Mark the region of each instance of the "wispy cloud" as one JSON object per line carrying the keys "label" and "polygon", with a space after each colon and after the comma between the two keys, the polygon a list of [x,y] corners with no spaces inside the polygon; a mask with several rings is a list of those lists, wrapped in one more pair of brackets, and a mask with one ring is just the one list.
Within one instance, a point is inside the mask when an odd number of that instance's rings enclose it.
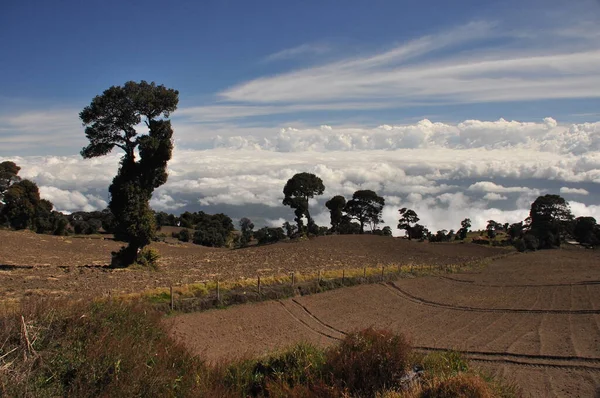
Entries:
{"label": "wispy cloud", "polygon": [[258,78],[232,87],[219,93],[222,100],[240,107],[261,105],[270,106],[275,113],[277,107],[300,109],[298,104],[310,104],[314,107],[350,104],[355,100],[362,103],[373,102],[379,107],[400,107],[408,105],[519,101],[595,97],[600,96],[600,45],[596,39],[600,33],[600,29],[589,25],[585,30],[566,27],[543,28],[531,35],[513,30],[506,30],[499,24],[479,21],[407,42],[380,53],[353,57],[276,75]]}
{"label": "wispy cloud", "polygon": [[301,57],[320,55],[324,54],[330,51],[331,49],[329,45],[322,43],[314,43],[310,44],[306,43],[298,46],[282,50],[272,54],[268,56],[264,59],[264,62],[269,62],[293,59]]}

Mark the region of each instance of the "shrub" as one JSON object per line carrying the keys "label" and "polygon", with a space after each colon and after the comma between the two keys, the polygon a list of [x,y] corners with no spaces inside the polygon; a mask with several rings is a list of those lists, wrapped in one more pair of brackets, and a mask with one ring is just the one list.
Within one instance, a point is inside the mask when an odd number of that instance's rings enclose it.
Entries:
{"label": "shrub", "polygon": [[455,398],[459,397],[472,398],[493,398],[495,395],[487,382],[477,375],[458,374],[458,375],[452,377],[444,380],[435,382],[433,386],[425,389],[421,395],[424,398]]}
{"label": "shrub", "polygon": [[149,267],[154,269],[158,268],[158,261],[160,258],[159,252],[155,249],[147,247],[141,250],[136,261],[136,265],[144,267]]}
{"label": "shrub", "polygon": [[178,233],[177,237],[179,241],[185,242],[189,242],[190,240],[190,234],[188,229],[184,228]]}
{"label": "shrub", "polygon": [[351,333],[337,346],[330,349],[327,353],[327,364],[334,379],[352,394],[372,396],[377,392],[392,386],[399,381],[408,368],[411,351],[410,345],[402,335],[395,335],[388,331],[370,328],[362,331]]}

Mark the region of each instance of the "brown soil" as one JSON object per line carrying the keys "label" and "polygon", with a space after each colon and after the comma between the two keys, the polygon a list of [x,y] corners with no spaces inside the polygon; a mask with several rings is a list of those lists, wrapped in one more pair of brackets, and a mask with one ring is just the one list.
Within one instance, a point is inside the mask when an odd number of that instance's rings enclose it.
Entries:
{"label": "brown soil", "polygon": [[106,267],[110,260],[110,253],[119,249],[122,243],[98,236],[92,237],[60,237],[36,234],[25,231],[19,232],[0,230],[0,297],[15,299],[30,295],[70,296],[74,297],[129,293],[160,287],[219,279],[232,280],[259,275],[278,275],[294,271],[304,273],[335,268],[407,264],[448,265],[459,264],[505,253],[504,249],[494,249],[471,244],[441,245],[414,242],[386,237],[372,236],[329,236],[294,242],[282,242],[271,245],[235,250],[207,248],[190,243],[160,242],[151,244],[161,255],[159,271],[135,269],[115,270]]}
{"label": "brown soil", "polygon": [[[423,278],[402,279],[394,283],[364,285],[280,301],[240,306],[233,309],[185,315],[171,319],[173,334],[192,349],[214,362],[240,355],[260,354],[304,340],[323,344],[332,343],[342,338],[349,331],[370,326],[406,333],[420,350],[457,349],[465,352],[474,365],[518,383],[531,396],[596,396],[600,390],[600,297],[596,281],[600,280],[600,253],[586,250],[556,250],[510,256],[494,262],[482,272]],[[291,330],[290,322],[295,323],[296,331]],[[246,333],[246,324],[251,332]]]}

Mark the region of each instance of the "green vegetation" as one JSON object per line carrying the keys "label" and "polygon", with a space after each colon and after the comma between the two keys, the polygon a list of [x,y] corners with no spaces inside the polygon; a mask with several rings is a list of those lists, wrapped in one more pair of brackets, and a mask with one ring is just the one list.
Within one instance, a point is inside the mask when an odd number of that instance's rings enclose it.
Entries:
{"label": "green vegetation", "polygon": [[298,232],[304,232],[302,218],[306,217],[307,221],[308,233],[312,233],[316,234],[314,224],[309,211],[309,200],[316,195],[322,195],[325,189],[323,182],[320,178],[313,174],[304,172],[296,174],[288,180],[283,190],[284,198],[282,204],[288,206],[294,209],[295,218],[298,228]]}
{"label": "green vegetation", "polygon": [[491,394],[467,396],[517,396],[518,391],[470,370],[466,361],[456,353],[415,353],[405,338],[387,331],[370,329],[351,333],[338,344],[324,349],[305,344],[301,344],[263,358],[249,359],[213,366],[190,354],[170,338],[164,329],[166,324],[160,314],[139,302],[106,301],[84,304],[31,301],[23,304],[18,312],[0,317],[0,340],[4,342],[0,349],[0,395],[15,397],[35,396],[40,397],[66,396],[81,397],[104,396],[118,397],[141,396],[184,397],[212,396],[229,397],[343,397],[405,396],[410,397],[430,397],[432,391],[452,389],[462,391],[487,391]]}

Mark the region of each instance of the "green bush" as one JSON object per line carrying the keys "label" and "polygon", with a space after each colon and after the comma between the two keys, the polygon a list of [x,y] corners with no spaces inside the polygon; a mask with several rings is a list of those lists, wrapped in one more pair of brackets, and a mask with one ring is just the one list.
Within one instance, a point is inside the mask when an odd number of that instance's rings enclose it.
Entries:
{"label": "green bush", "polygon": [[158,268],[158,262],[160,258],[159,252],[155,249],[146,247],[147,248],[142,249],[138,255],[138,257],[135,264],[143,267],[147,267],[155,269]]}

